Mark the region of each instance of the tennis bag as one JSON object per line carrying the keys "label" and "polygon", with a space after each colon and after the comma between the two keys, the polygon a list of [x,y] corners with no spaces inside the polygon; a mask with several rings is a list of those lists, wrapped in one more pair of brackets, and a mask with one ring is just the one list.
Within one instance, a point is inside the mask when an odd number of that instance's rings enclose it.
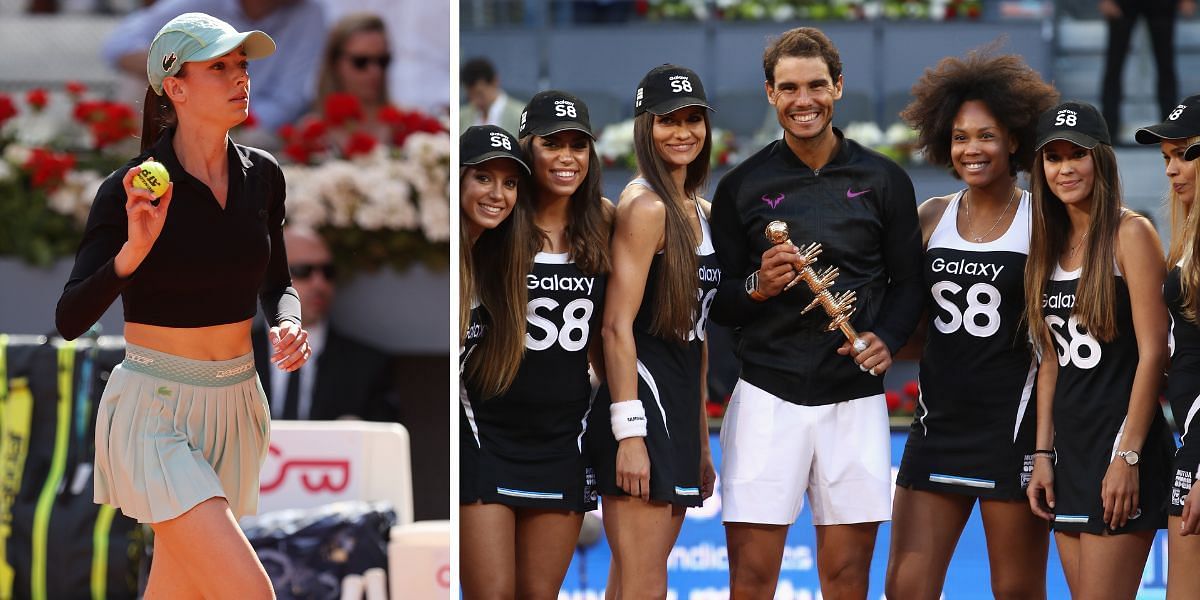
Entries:
{"label": "tennis bag", "polygon": [[342,580],[346,575],[361,574],[372,568],[386,569],[388,565],[387,553],[388,535],[398,518],[389,502],[344,501],[307,509],[281,510],[242,520],[244,531],[272,581],[278,600],[336,600],[341,597]]}
{"label": "tennis bag", "polygon": [[93,503],[94,428],[98,405],[107,377],[124,356],[123,340],[118,337],[86,338],[73,342],[36,336],[12,336],[0,334],[0,599],[136,599],[139,577],[144,561],[147,532],[133,520],[123,516],[111,507]]}

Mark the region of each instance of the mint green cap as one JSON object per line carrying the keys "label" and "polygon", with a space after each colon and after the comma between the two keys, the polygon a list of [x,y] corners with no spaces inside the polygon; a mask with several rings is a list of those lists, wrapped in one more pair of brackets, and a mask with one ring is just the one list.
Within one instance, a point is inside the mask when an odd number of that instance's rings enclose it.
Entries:
{"label": "mint green cap", "polygon": [[207,61],[224,55],[243,45],[247,58],[253,60],[269,56],[276,51],[275,42],[263,31],[238,32],[228,23],[204,13],[185,13],[171,20],[157,33],[150,47],[147,60],[147,71],[149,82],[157,95],[163,95],[162,82],[166,77],[177,75],[185,62]]}

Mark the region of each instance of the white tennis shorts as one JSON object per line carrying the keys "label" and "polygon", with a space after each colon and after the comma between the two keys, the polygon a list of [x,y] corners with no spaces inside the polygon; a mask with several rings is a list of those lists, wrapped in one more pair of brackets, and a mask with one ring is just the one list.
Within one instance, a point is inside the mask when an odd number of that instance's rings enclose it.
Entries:
{"label": "white tennis shorts", "polygon": [[803,406],[789,403],[740,379],[734,388],[720,436],[723,455],[721,486],[724,522],[789,525],[798,518],[807,492],[811,504],[814,526],[876,522],[890,520],[892,487],[889,428],[885,398],[882,394],[821,406]]}

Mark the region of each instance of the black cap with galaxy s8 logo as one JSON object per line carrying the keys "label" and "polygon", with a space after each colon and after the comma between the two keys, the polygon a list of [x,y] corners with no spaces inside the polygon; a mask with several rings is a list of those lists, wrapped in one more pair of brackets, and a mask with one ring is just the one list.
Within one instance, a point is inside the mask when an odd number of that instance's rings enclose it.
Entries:
{"label": "black cap with galaxy s8 logo", "polygon": [[1200,93],[1186,98],[1168,114],[1167,118],[1162,123],[1138,129],[1135,134],[1136,141],[1141,144],[1157,144],[1166,139],[1185,139],[1200,135]]}
{"label": "black cap with galaxy s8 logo", "polygon": [[653,69],[645,75],[639,84],[635,97],[634,116],[647,112],[657,115],[664,115],[689,106],[699,106],[712,110],[708,103],[702,82],[695,72],[687,68],[671,64],[664,64]]}
{"label": "black cap with galaxy s8 logo", "polygon": [[1039,150],[1050,141],[1065,140],[1079,146],[1090,150],[1100,143],[1111,145],[1111,140],[1106,122],[1098,110],[1090,104],[1068,100],[1042,113],[1039,117],[1036,130],[1037,136],[1035,150]]}
{"label": "black cap with galaxy s8 logo", "polygon": [[593,138],[587,106],[584,102],[574,95],[558,90],[547,90],[536,94],[525,107],[521,115],[518,137],[523,138],[528,135],[546,136],[566,130],[578,130]]}
{"label": "black cap with galaxy s8 logo", "polygon": [[530,170],[523,152],[515,137],[502,128],[494,125],[469,126],[460,137],[460,164],[465,165],[476,165],[497,158],[508,158],[519,164],[527,174]]}

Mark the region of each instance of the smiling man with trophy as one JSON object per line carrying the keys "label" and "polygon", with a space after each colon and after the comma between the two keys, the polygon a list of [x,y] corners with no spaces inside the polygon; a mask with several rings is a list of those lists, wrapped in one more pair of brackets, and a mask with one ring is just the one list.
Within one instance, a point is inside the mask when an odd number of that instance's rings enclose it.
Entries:
{"label": "smiling man with trophy", "polygon": [[711,313],[713,320],[736,329],[741,369],[721,434],[724,457],[721,488],[729,554],[731,598],[773,598],[788,531],[808,494],[817,534],[817,568],[824,598],[866,598],[869,567],[878,527],[891,513],[890,447],[882,376],[914,328],[922,310],[921,242],[912,183],[899,165],[847,138],[830,124],[843,88],[840,57],[832,42],[816,28],[796,28],[773,40],[764,53],[765,90],[783,129],[783,137],[750,157],[722,179],[713,198],[712,233],[723,272],[731,276],[721,285]]}

